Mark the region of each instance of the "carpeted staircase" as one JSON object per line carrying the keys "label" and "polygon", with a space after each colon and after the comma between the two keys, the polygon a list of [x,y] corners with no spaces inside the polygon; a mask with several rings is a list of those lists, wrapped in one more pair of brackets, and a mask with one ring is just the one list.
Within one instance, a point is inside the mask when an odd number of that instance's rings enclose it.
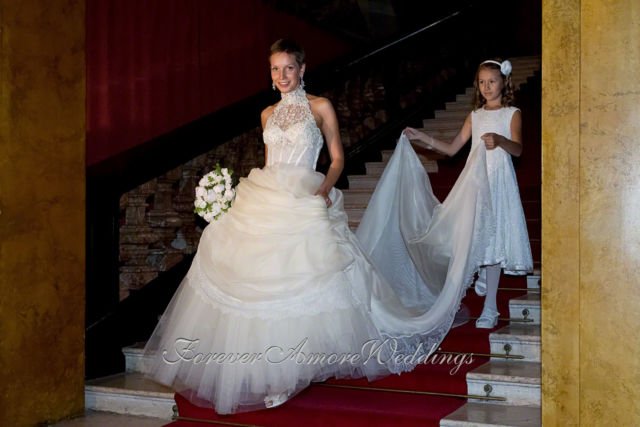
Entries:
{"label": "carpeted staircase", "polygon": [[[175,396],[180,419],[168,425],[175,427],[193,427],[206,425],[195,419],[206,420],[209,425],[314,426],[540,426],[540,273],[525,277],[502,276],[498,298],[498,306],[502,319],[494,330],[475,329],[473,319],[481,313],[483,300],[471,288],[463,301],[472,319],[465,325],[451,329],[431,363],[421,365],[410,373],[390,376],[370,383],[365,380],[331,380],[321,384],[314,384],[279,408],[229,416],[219,416],[212,410],[195,407],[180,396]],[[127,362],[127,373],[90,381],[86,385],[86,405],[88,409],[152,416],[170,419],[175,398],[172,392],[143,378],[139,371],[142,344],[123,349]],[[540,160],[539,85],[523,85],[518,104],[523,108],[525,144],[524,156],[515,163],[536,267],[540,267]],[[367,175],[349,177],[350,189],[344,191],[345,204],[351,228],[356,228],[391,152],[383,150],[380,162],[366,163]],[[448,140],[455,136],[470,108],[471,88],[446,105],[446,109],[435,113],[435,118],[424,120],[424,128],[437,137]],[[462,153],[451,160],[429,154],[423,160],[437,196],[443,201],[463,166],[467,156]],[[540,59],[536,57],[513,59],[514,81],[518,87],[540,69]]]}

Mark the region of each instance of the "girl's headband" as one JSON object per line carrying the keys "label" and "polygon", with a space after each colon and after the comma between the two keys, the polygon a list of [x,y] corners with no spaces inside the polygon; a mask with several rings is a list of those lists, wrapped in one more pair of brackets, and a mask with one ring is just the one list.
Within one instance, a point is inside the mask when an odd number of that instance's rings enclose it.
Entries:
{"label": "girl's headband", "polygon": [[510,61],[506,60],[502,62],[503,63],[493,60],[486,60],[479,65],[482,65],[488,63],[494,64],[499,66],[500,70],[503,75],[508,77],[511,74],[512,68]]}

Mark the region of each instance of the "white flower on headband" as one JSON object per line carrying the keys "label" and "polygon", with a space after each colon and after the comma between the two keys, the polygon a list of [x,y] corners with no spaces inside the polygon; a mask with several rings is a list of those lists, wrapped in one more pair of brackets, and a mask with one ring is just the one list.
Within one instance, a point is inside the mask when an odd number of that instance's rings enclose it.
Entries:
{"label": "white flower on headband", "polygon": [[510,61],[506,60],[501,63],[497,61],[493,60],[487,60],[481,63],[483,64],[490,63],[500,66],[500,70],[503,75],[508,77],[511,74],[512,70],[512,65]]}
{"label": "white flower on headband", "polygon": [[506,76],[508,76],[511,74],[512,70],[512,65],[510,61],[508,60],[504,60],[500,66],[501,73]]}

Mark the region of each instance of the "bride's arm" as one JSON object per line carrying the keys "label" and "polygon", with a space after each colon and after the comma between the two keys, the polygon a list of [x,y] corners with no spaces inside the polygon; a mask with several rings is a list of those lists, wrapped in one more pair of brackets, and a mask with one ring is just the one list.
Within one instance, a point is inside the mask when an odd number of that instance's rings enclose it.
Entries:
{"label": "bride's arm", "polygon": [[[320,118],[320,128],[325,138],[331,159],[331,163],[326,175],[325,179],[317,191],[315,195],[322,195],[327,201],[329,192],[339,178],[344,168],[344,153],[341,141],[337,117],[334,109],[330,101],[325,98],[316,98],[314,101],[313,110]],[[329,200],[328,205],[331,204]]]}

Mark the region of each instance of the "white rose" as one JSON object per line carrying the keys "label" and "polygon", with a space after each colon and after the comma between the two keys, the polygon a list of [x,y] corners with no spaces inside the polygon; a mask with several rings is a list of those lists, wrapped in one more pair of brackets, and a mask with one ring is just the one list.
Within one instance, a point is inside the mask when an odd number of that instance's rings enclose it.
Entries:
{"label": "white rose", "polygon": [[213,190],[208,190],[205,199],[208,202],[214,202],[217,198],[216,192]]}
{"label": "white rose", "polygon": [[230,176],[227,168],[222,168],[221,171],[222,175],[226,178],[229,178]]}
{"label": "white rose", "polygon": [[221,211],[221,206],[217,203],[213,203],[211,208],[211,212],[214,216],[219,214]]}
{"label": "white rose", "polygon": [[208,184],[208,180],[206,174],[199,182],[199,186],[203,187],[207,185]]}
{"label": "white rose", "polygon": [[196,197],[203,198],[206,194],[206,189],[202,187],[197,187],[196,190]]}
{"label": "white rose", "polygon": [[201,198],[196,200],[196,207],[202,209],[206,208],[207,204],[207,202]]}
{"label": "white rose", "polygon": [[219,184],[215,186],[213,188],[214,192],[219,194],[222,193],[224,191],[225,187],[223,184]]}
{"label": "white rose", "polygon": [[206,212],[203,217],[207,222],[211,222],[214,216],[211,212]]}

